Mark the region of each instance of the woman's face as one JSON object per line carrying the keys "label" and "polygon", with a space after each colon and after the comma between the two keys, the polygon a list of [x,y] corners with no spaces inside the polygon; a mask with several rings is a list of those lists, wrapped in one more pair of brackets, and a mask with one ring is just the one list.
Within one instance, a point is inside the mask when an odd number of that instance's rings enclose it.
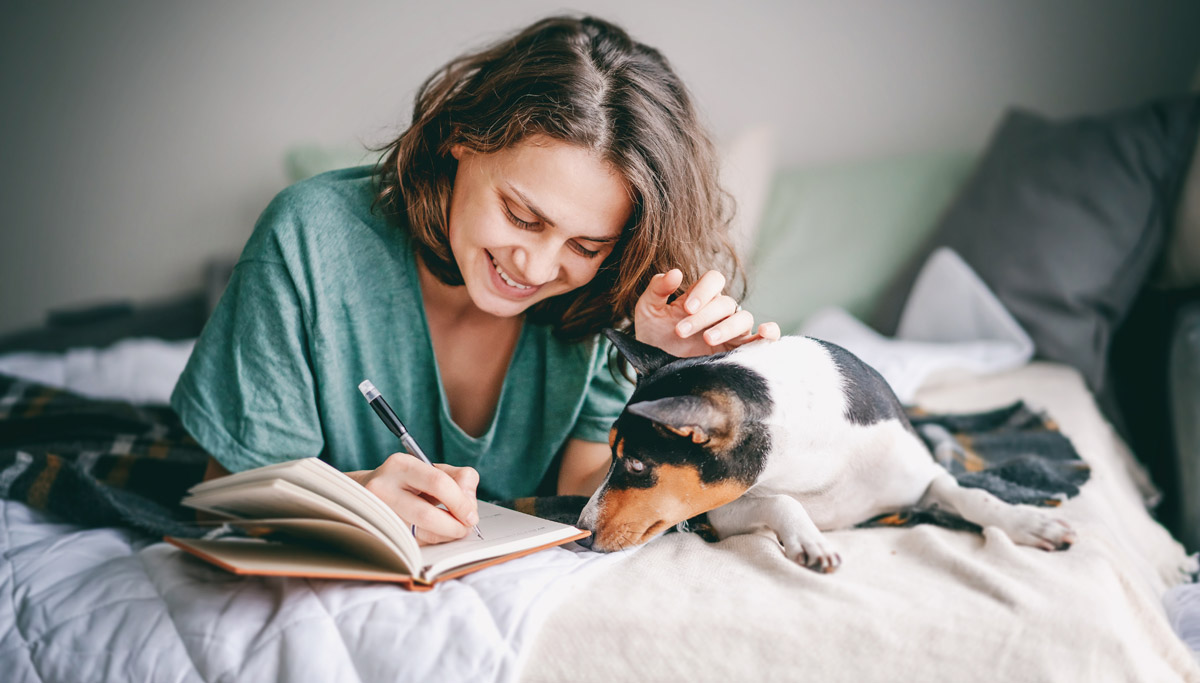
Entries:
{"label": "woman's face", "polygon": [[458,162],[449,211],[449,243],[471,299],[478,308],[493,315],[506,317],[518,315],[535,303],[588,284],[612,250],[633,208],[626,184],[615,168],[582,148],[539,136],[492,154],[479,153],[459,145],[451,150]]}

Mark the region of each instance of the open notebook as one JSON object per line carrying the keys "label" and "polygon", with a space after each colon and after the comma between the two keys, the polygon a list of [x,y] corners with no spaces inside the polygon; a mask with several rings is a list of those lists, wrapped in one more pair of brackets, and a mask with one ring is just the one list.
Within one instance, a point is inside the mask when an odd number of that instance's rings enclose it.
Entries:
{"label": "open notebook", "polygon": [[236,574],[293,576],[388,581],[416,590],[427,589],[440,581],[587,536],[586,531],[480,501],[479,506],[481,540],[473,534],[454,542],[420,547],[407,524],[392,509],[354,480],[317,458],[306,458],[249,470],[204,482],[191,488],[181,504],[221,516],[256,537],[270,534],[272,538],[233,538],[213,540],[166,538],[169,543]]}

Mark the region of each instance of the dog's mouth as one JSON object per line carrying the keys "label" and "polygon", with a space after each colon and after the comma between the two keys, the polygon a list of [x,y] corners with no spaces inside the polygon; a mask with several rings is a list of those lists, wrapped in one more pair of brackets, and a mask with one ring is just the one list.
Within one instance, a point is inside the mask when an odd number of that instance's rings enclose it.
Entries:
{"label": "dog's mouth", "polygon": [[672,523],[660,519],[647,526],[626,523],[610,524],[601,524],[594,530],[590,549],[599,552],[613,552],[645,544],[670,527]]}
{"label": "dog's mouth", "polygon": [[671,526],[724,504],[740,496],[747,488],[746,484],[733,480],[702,482],[696,467],[660,464],[656,466],[657,483],[649,488],[612,487],[605,485],[595,493],[579,517],[580,527],[593,531],[591,549],[604,552],[618,550],[645,543],[667,530]]}

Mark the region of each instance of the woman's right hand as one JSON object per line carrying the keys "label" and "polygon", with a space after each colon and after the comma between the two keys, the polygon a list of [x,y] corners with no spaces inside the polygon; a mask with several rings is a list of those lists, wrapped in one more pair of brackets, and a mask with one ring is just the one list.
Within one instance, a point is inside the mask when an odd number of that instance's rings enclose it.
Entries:
{"label": "woman's right hand", "polygon": [[463,538],[478,521],[476,490],[479,480],[478,471],[469,467],[459,467],[443,464],[428,465],[416,458],[403,452],[392,454],[377,469],[350,473],[353,478],[382,500],[404,520],[415,527],[416,538],[422,544],[434,544]]}

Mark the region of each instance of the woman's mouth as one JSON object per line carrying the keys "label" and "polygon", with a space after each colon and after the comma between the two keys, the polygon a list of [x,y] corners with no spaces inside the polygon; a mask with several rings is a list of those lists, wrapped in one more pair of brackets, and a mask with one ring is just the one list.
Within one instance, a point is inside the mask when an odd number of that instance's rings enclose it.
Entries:
{"label": "woman's mouth", "polygon": [[537,291],[540,287],[539,286],[523,284],[517,281],[508,275],[491,254],[485,250],[486,253],[492,266],[493,278],[493,282],[500,291],[510,296],[519,298],[531,295]]}

